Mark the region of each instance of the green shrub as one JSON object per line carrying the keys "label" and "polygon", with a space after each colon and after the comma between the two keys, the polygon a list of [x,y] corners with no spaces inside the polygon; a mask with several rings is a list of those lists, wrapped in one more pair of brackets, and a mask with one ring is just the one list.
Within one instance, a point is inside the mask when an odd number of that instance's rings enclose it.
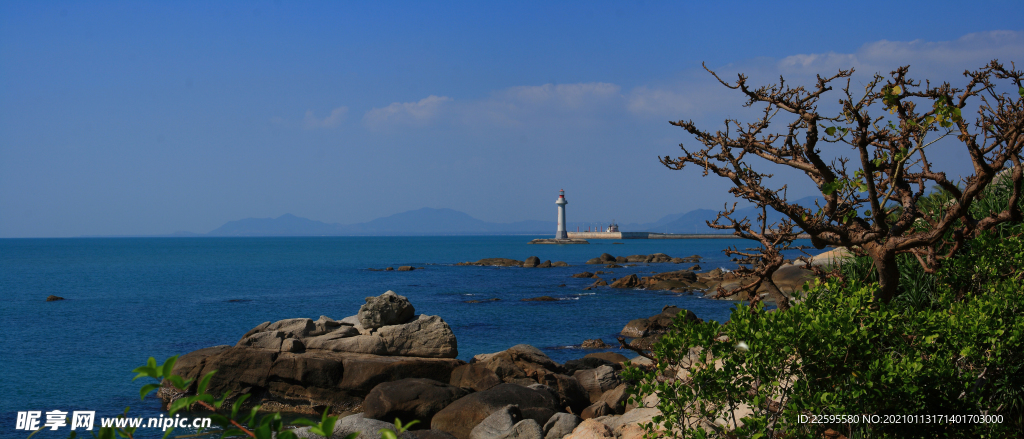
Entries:
{"label": "green shrub", "polygon": [[[886,304],[876,299],[870,269],[862,259],[843,267],[845,282],[834,279],[808,290],[807,297],[785,312],[767,312],[738,304],[727,324],[678,322],[652,350],[659,360],[653,370],[627,367],[626,376],[635,383],[633,401],[637,404],[650,394],[658,394],[661,414],[647,429],[652,434],[660,430],[674,437],[821,437],[829,429],[850,437],[1018,437],[1024,426],[1024,297],[1020,266],[1024,258],[1024,241],[1018,236],[999,237],[995,233],[968,242],[960,255],[947,261],[936,274],[927,274],[910,258],[901,263],[901,287],[906,289],[898,301]],[[855,419],[826,416],[857,415]],[[968,416],[950,419],[951,414]]]}

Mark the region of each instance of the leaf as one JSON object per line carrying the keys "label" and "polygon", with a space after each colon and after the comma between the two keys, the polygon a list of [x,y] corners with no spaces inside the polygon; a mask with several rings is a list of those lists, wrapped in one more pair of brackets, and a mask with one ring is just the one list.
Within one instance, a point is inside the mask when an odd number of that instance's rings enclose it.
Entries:
{"label": "leaf", "polygon": [[397,439],[397,436],[395,432],[389,429],[382,429],[379,431],[382,439]]}
{"label": "leaf", "polygon": [[154,390],[160,387],[160,384],[151,384],[153,383],[145,385],[140,389],[140,399],[144,399],[146,395],[150,393]]}
{"label": "leaf", "polygon": [[215,370],[208,373],[203,377],[198,385],[196,392],[197,394],[201,394],[206,393],[206,390],[212,377],[217,371]]}
{"label": "leaf", "polygon": [[1018,92],[1021,97],[1024,97],[1024,86],[1020,87],[1019,86]]}
{"label": "leaf", "polygon": [[892,94],[897,95],[901,94],[902,92],[902,90],[900,86],[896,85],[892,87]]}
{"label": "leaf", "polygon": [[177,360],[178,356],[173,356],[166,359],[162,367],[161,376],[168,377],[172,375],[173,367]]}
{"label": "leaf", "polygon": [[827,135],[831,136],[835,134],[836,130],[836,128],[834,127],[827,127],[825,131]]}

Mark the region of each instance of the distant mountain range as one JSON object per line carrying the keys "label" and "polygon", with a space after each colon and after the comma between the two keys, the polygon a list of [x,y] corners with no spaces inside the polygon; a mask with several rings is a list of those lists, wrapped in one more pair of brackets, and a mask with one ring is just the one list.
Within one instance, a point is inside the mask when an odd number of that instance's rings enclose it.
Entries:
{"label": "distant mountain range", "polygon": [[[186,232],[177,232],[170,236],[209,236],[213,237],[244,236],[357,236],[408,235],[448,235],[553,234],[556,228],[555,221],[523,221],[508,223],[496,223],[479,220],[465,213],[449,209],[422,208],[372,220],[367,222],[346,225],[327,223],[286,214],[276,218],[250,218],[229,222],[206,234],[197,234]],[[730,233],[709,228],[706,223],[715,219],[719,211],[706,209],[696,209],[688,212],[666,216],[654,223],[635,223],[620,225],[621,231],[640,231],[666,233]],[[756,219],[759,211],[752,207],[736,210],[734,217]],[[816,197],[809,197],[796,201],[801,205],[813,208]],[[782,214],[769,210],[769,221],[778,221]],[[578,226],[571,222],[566,227],[572,231]]]}
{"label": "distant mountain range", "polygon": [[556,228],[556,222],[534,221],[524,221],[509,223],[491,223],[474,218],[465,213],[449,209],[422,208],[372,220],[367,222],[347,225],[327,223],[286,214],[276,218],[250,218],[229,222],[203,236],[343,236],[362,235],[366,236],[379,235],[477,235],[500,234],[544,234],[553,233]]}

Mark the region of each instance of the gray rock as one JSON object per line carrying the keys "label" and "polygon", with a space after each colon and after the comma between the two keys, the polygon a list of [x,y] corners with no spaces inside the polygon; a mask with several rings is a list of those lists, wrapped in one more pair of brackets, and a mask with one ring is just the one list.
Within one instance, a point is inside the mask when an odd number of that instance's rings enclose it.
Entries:
{"label": "gray rock", "polygon": [[531,419],[524,419],[518,407],[514,405],[507,405],[491,414],[471,430],[469,439],[544,439],[543,431],[538,423]]}
{"label": "gray rock", "polygon": [[517,344],[506,351],[516,360],[521,360],[540,365],[548,370],[555,371],[561,370],[561,367],[540,350],[532,345],[524,344]]}
{"label": "gray rock", "polygon": [[321,350],[337,352],[343,352],[360,353],[378,355],[386,355],[388,351],[382,338],[378,335],[358,335],[352,336],[337,331],[322,336],[310,338],[305,340],[306,348],[312,350]]}
{"label": "gray rock", "polygon": [[488,389],[502,383],[501,379],[491,370],[479,364],[465,364],[454,369],[451,375],[450,384],[458,387],[471,389],[474,391],[480,391]]}
{"label": "gray rock", "polygon": [[552,267],[567,267],[570,265],[565,262],[561,261],[556,261],[552,263]]}
{"label": "gray rock", "polygon": [[556,413],[544,424],[543,429],[545,435],[545,439],[559,439],[571,433],[582,421],[578,416],[568,413]]}
{"label": "gray rock", "polygon": [[[307,335],[314,336],[322,335],[333,331],[344,325],[342,322],[339,322],[321,314],[320,318],[313,322],[316,330]],[[351,327],[353,325],[346,325]]]}
{"label": "gray rock", "polygon": [[620,332],[623,336],[631,338],[642,337],[647,335],[650,325],[651,325],[649,320],[645,318],[635,319],[628,322]]}
{"label": "gray rock", "polygon": [[272,323],[265,328],[264,331],[280,331],[286,334],[288,338],[302,338],[316,331],[316,326],[312,320],[307,318],[295,318],[282,320]]}
{"label": "gray rock", "polygon": [[607,391],[603,394],[598,402],[604,402],[613,410],[615,414],[624,414],[627,402],[629,397],[629,393],[627,389],[627,385],[623,383],[613,389]]}
{"label": "gray rock", "polygon": [[458,387],[425,378],[407,378],[400,380],[382,383],[373,388],[364,400],[363,407],[365,417],[385,421],[393,421],[397,418],[406,423],[416,420],[422,425],[428,425],[435,414],[452,402],[470,393]]}
{"label": "gray rock", "polygon": [[597,402],[605,392],[619,386],[620,381],[615,369],[607,365],[592,369],[576,371],[573,375],[582,387],[588,392],[591,402]]}
{"label": "gray rock", "polygon": [[549,268],[553,266],[550,260],[545,260],[545,261],[541,263],[536,267],[539,268]]}
{"label": "gray rock", "polygon": [[358,314],[359,322],[363,328],[372,330],[378,328],[389,325],[395,325],[405,323],[412,319],[415,313],[414,308],[406,297],[399,295],[392,291],[388,291],[381,295],[376,297],[367,297],[365,304],[361,306]]}
{"label": "gray rock", "polygon": [[[354,433],[359,433],[358,439],[380,439],[380,430],[387,429],[394,430],[395,427],[393,423],[386,422],[373,419],[364,418],[362,414],[354,414],[341,419],[336,423],[331,439],[343,439],[348,435]],[[300,438],[309,439],[320,439],[324,437],[309,432],[308,427],[294,429],[294,433]],[[412,435],[407,432],[399,436],[401,439],[415,439]]]}
{"label": "gray rock", "polygon": [[604,416],[612,415],[616,414],[612,408],[608,404],[603,401],[599,401],[581,411],[581,418],[585,420],[593,418],[598,418]]}
{"label": "gray rock", "polygon": [[523,409],[531,407],[542,407],[554,410],[558,409],[557,402],[548,392],[537,391],[515,384],[502,384],[484,391],[473,393],[454,402],[436,414],[431,423],[431,429],[446,431],[460,439],[467,439],[474,428],[482,421],[496,411],[508,405],[515,405]]}
{"label": "gray rock", "polygon": [[380,327],[377,333],[382,341],[388,355],[440,358],[454,358],[458,356],[457,341],[448,324],[438,316],[430,316],[420,315],[417,319],[405,324]]}
{"label": "gray rock", "polygon": [[278,331],[267,331],[265,332],[259,332],[242,339],[236,345],[236,347],[250,347],[274,351],[276,352],[281,350],[283,340],[285,336],[285,333]]}
{"label": "gray rock", "polygon": [[522,266],[530,268],[539,266],[540,265],[540,261],[538,257],[534,256],[530,256],[523,262]]}

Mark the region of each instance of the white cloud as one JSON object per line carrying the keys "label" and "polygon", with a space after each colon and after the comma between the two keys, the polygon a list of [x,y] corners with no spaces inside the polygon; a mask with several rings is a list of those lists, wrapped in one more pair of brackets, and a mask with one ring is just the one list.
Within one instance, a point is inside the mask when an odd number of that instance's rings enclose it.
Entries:
{"label": "white cloud", "polygon": [[799,54],[784,58],[777,63],[778,72],[785,74],[828,74],[842,68],[854,67],[863,73],[886,73],[904,65],[911,65],[912,77],[923,77],[934,74],[960,72],[967,69],[978,69],[992,59],[999,59],[1004,62],[1019,61],[1024,57],[1024,32],[1000,30],[967,34],[953,41],[894,41],[882,40],[864,44],[854,53],[847,54],[831,52],[819,54]]}
{"label": "white cloud", "polygon": [[307,129],[324,128],[330,128],[335,127],[345,120],[349,109],[344,106],[334,108],[329,115],[322,119],[316,118],[312,110],[307,110],[303,122],[303,127]]}
{"label": "white cloud", "polygon": [[[393,103],[387,107],[371,109],[364,117],[364,123],[371,129],[399,125],[421,127],[440,122],[466,126],[483,126],[528,127],[608,123],[628,114],[643,118],[680,119],[727,116],[736,117],[744,112],[742,94],[722,86],[708,73],[699,68],[669,82],[637,85],[625,93],[618,84],[599,82],[516,86],[495,91],[487,98],[455,102],[449,97],[432,95],[417,102]],[[990,60],[998,58],[1006,62],[1024,60],[1024,31],[992,31],[968,34],[951,41],[878,41],[866,43],[853,53],[826,52],[790,55],[781,59],[764,57],[737,61],[732,64],[712,68],[725,80],[734,82],[736,73],[744,73],[755,86],[775,83],[781,75],[793,85],[812,85],[815,75],[830,75],[841,69],[856,68],[858,76],[889,72],[902,65],[911,65],[911,77],[956,81],[963,70],[980,68]]]}
{"label": "white cloud", "polygon": [[520,86],[507,89],[495,94],[494,99],[498,101],[526,105],[573,109],[579,109],[611,99],[617,99],[621,97],[620,93],[621,87],[610,83],[593,82],[593,83],[559,84],[546,84],[538,86]]}
{"label": "white cloud", "polygon": [[394,103],[382,108],[375,108],[367,112],[363,119],[365,125],[373,129],[377,129],[391,125],[401,125],[424,126],[436,118],[453,99],[445,96],[431,95],[417,102]]}
{"label": "white cloud", "polygon": [[695,109],[694,100],[677,91],[665,89],[653,89],[646,86],[640,86],[632,90],[628,96],[627,105],[628,111],[635,114],[653,114],[664,115],[686,113],[693,111]]}

